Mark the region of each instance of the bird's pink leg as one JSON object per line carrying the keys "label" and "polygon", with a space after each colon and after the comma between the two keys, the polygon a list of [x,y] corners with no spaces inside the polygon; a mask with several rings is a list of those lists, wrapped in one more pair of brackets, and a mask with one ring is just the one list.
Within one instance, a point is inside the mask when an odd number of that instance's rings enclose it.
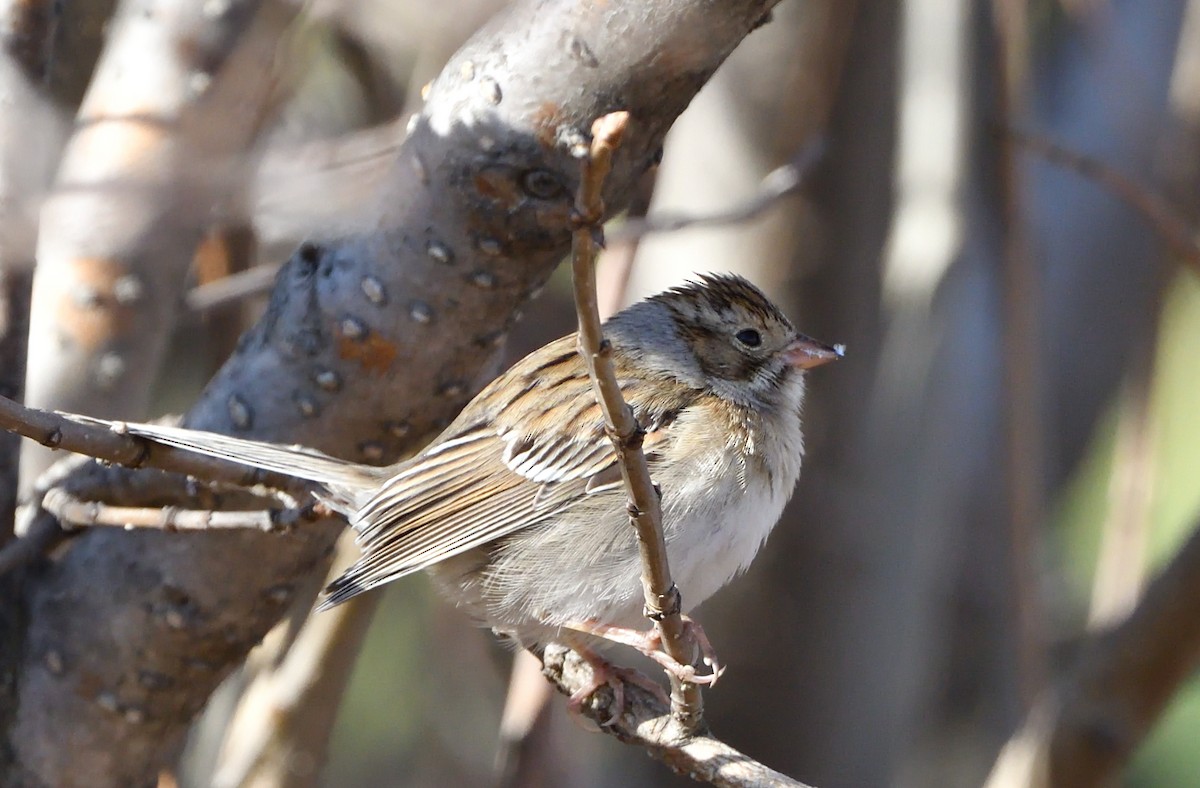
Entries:
{"label": "bird's pink leg", "polygon": [[581,716],[584,703],[599,689],[607,684],[613,689],[613,706],[612,717],[602,724],[609,725],[615,722],[624,709],[624,695],[623,684],[628,683],[641,687],[654,694],[664,705],[669,705],[670,701],[663,688],[636,670],[615,665],[584,644],[579,638],[567,636],[563,641],[579,654],[592,669],[592,680],[586,685],[573,692],[568,701],[568,711]]}
{"label": "bird's pink leg", "polygon": [[700,624],[683,614],[681,619],[700,649],[704,664],[712,670],[709,674],[698,675],[692,665],[682,664],[661,650],[661,637],[656,629],[642,630],[610,625],[590,620],[566,623],[564,628],[597,637],[631,647],[655,661],[668,672],[680,680],[703,685],[714,685],[724,671],[711,644]]}

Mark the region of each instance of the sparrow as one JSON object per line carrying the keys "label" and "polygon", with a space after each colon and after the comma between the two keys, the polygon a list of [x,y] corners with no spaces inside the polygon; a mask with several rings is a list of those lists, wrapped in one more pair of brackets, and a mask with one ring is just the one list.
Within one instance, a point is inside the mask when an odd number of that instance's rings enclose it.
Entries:
{"label": "sparrow", "polygon": [[[631,644],[686,680],[710,684],[721,672],[701,631],[696,634],[713,672],[702,676],[659,651],[654,636],[637,628],[644,618],[639,550],[616,457],[573,333],[530,353],[480,392],[440,436],[413,458],[385,468],[358,464],[309,450],[160,425],[121,424],[132,435],[316,482],[317,496],[350,521],[362,558],[327,587],[321,610],[419,570],[428,570],[443,593],[475,619],[535,653],[553,641],[587,650],[603,641]],[[844,351],[799,334],[780,310],[749,281],[734,275],[710,275],[639,302],[612,317],[603,328],[621,390],[645,434],[643,448],[653,480],[660,489],[664,536],[670,568],[688,609],[698,605],[748,567],[774,527],[799,478],[803,448],[801,417],[806,370],[841,357]]]}

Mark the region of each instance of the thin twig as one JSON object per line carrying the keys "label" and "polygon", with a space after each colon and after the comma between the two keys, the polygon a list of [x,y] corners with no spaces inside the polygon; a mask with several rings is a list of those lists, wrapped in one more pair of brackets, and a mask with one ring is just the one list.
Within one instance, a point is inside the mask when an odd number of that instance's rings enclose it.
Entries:
{"label": "thin twig", "polygon": [[283,264],[276,262],[256,266],[192,288],[185,296],[185,305],[190,311],[205,312],[240,302],[248,298],[268,295]]}
{"label": "thin twig", "polygon": [[249,468],[243,464],[209,457],[122,432],[122,422],[109,423],[61,414],[26,407],[8,398],[0,397],[0,429],[14,432],[53,449],[62,449],[131,468],[149,467],[193,476],[211,482],[220,482],[242,487],[262,486],[273,490],[294,491],[306,490],[306,483],[284,474]]}
{"label": "thin twig", "polygon": [[1176,207],[1162,195],[1096,158],[1069,149],[1045,136],[1008,128],[1005,133],[1014,143],[1054,164],[1064,167],[1100,185],[1138,214],[1142,216],[1162,238],[1172,252],[1190,267],[1195,274],[1200,275],[1200,245],[1197,241],[1195,228],[1184,218]]}
{"label": "thin twig", "polygon": [[[621,710],[612,709],[612,697],[602,689],[599,702],[584,704],[582,713],[602,725],[604,729],[625,743],[643,747],[653,756],[680,774],[724,788],[811,788],[763,765],[707,733],[689,729],[649,691],[635,684],[624,684]],[[562,692],[569,695],[586,686],[592,686],[592,666],[574,652],[559,646],[549,646],[544,653],[545,675]]]}
{"label": "thin twig", "polygon": [[[1013,577],[1013,598],[1017,632],[1018,686],[1024,710],[1029,711],[1046,679],[1044,617],[1038,573],[1039,531],[1045,517],[1043,426],[1041,422],[1041,381],[1038,373],[1040,313],[1037,297],[1043,290],[1027,244],[1021,204],[1021,174],[1011,138],[998,139],[995,164],[1003,229],[1002,243],[1003,363],[1006,457],[1006,476]],[[1028,54],[1026,0],[992,0],[997,42],[996,69],[1000,82],[995,110],[1005,124],[1023,108]]]}
{"label": "thin twig", "polygon": [[766,174],[761,181],[758,191],[743,203],[721,211],[709,214],[659,214],[630,219],[609,234],[610,243],[624,243],[655,233],[672,232],[691,228],[720,226],[745,222],[757,217],[783,198],[796,193],[803,187],[810,172],[823,155],[825,148],[824,141],[818,138],[802,147],[790,161]]}
{"label": "thin twig", "polygon": [[[598,310],[595,280],[595,262],[603,208],[601,194],[614,152],[630,120],[627,112],[615,112],[597,119],[592,128],[593,139],[589,156],[584,162],[576,204],[579,222],[573,233],[573,274],[575,302],[579,320],[579,351],[587,366],[612,441],[630,499],[630,514],[638,537],[643,569],[642,579],[647,616],[656,622],[666,653],[681,664],[692,664],[695,646],[688,640],[680,613],[680,597],[671,577],[661,525],[660,496],[653,483],[642,450],[643,431],[622,396],[611,359],[611,346],[603,337]],[[671,678],[673,711],[687,728],[694,729],[702,720],[702,699],[698,685]]]}
{"label": "thin twig", "polygon": [[104,526],[130,529],[146,528],[170,531],[228,529],[252,529],[270,533],[290,532],[298,523],[319,520],[321,514],[327,514],[321,506],[302,508],[296,507],[293,502],[287,502],[286,508],[239,511],[221,511],[175,507],[133,507],[109,505],[102,502],[81,500],[59,487],[48,491],[42,502],[44,508],[63,522],[75,526]]}

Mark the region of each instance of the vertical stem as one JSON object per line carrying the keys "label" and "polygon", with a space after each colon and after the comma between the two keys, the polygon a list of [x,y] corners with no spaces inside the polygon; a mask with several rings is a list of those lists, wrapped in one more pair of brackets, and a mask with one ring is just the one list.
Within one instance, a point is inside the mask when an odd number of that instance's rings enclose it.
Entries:
{"label": "vertical stem", "polygon": [[[622,396],[611,360],[611,345],[603,338],[596,291],[595,268],[603,209],[601,194],[612,156],[630,119],[627,112],[615,112],[597,119],[592,128],[593,138],[588,158],[584,160],[576,204],[577,224],[573,234],[573,273],[575,304],[579,319],[579,351],[586,365],[614,447],[630,500],[629,513],[638,538],[643,570],[642,577],[646,615],[653,621],[662,638],[664,651],[681,664],[691,664],[695,650],[686,633],[680,613],[680,595],[672,580],[662,530],[659,494],[652,481],[642,450],[643,431]],[[703,709],[700,687],[671,677],[673,716],[690,731],[700,724]]]}
{"label": "vertical stem", "polygon": [[[554,767],[547,762],[553,745],[548,740],[547,711],[554,687],[544,679],[542,662],[527,651],[518,651],[514,656],[500,727],[496,767],[497,788],[506,788],[523,784],[530,779],[546,781],[549,770]],[[600,320],[606,320],[621,309],[641,239],[634,237],[619,243],[610,244],[599,257],[597,275],[597,296]],[[643,174],[626,214],[629,219],[644,219],[648,211],[656,180],[657,167]],[[560,760],[556,765],[560,770],[566,768]]]}
{"label": "vertical stem", "polygon": [[[996,161],[1004,232],[1002,271],[1004,389],[1007,497],[1009,502],[1020,691],[1023,710],[1028,711],[1044,681],[1043,642],[1038,565],[1038,531],[1044,516],[1042,424],[1037,352],[1040,328],[1037,298],[1042,289],[1026,245],[1021,218],[1021,184],[1013,140],[1003,135],[998,141]],[[1025,0],[995,0],[993,9],[997,38],[997,67],[1001,81],[996,104],[1001,127],[1010,127],[1022,104],[1027,46],[1027,18]]]}

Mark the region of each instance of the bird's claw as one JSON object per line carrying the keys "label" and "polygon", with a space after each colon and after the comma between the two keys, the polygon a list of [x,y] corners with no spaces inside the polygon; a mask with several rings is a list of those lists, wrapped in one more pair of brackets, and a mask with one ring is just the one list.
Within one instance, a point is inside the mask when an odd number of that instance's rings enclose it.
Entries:
{"label": "bird's claw", "polygon": [[715,684],[720,674],[718,673],[698,674],[694,666],[676,663],[678,667],[671,668],[667,668],[666,671],[679,680],[683,682],[704,686],[711,686]]}
{"label": "bird's claw", "polygon": [[711,670],[706,674],[698,674],[695,667],[680,662],[661,650],[662,640],[657,628],[646,631],[608,625],[592,621],[578,622],[565,625],[566,629],[587,634],[631,647],[653,660],[672,676],[681,681],[704,686],[713,686],[725,670],[701,625],[689,616],[680,615],[685,631],[693,638],[700,652],[702,663]]}
{"label": "bird's claw", "polygon": [[582,718],[585,704],[599,689],[607,685],[612,689],[613,697],[608,718],[598,723],[602,727],[611,726],[617,722],[625,708],[624,685],[629,684],[638,686],[650,692],[666,706],[671,702],[662,687],[636,670],[615,665],[589,649],[574,645],[575,650],[592,669],[592,680],[571,694],[568,701],[568,711],[578,718]]}

